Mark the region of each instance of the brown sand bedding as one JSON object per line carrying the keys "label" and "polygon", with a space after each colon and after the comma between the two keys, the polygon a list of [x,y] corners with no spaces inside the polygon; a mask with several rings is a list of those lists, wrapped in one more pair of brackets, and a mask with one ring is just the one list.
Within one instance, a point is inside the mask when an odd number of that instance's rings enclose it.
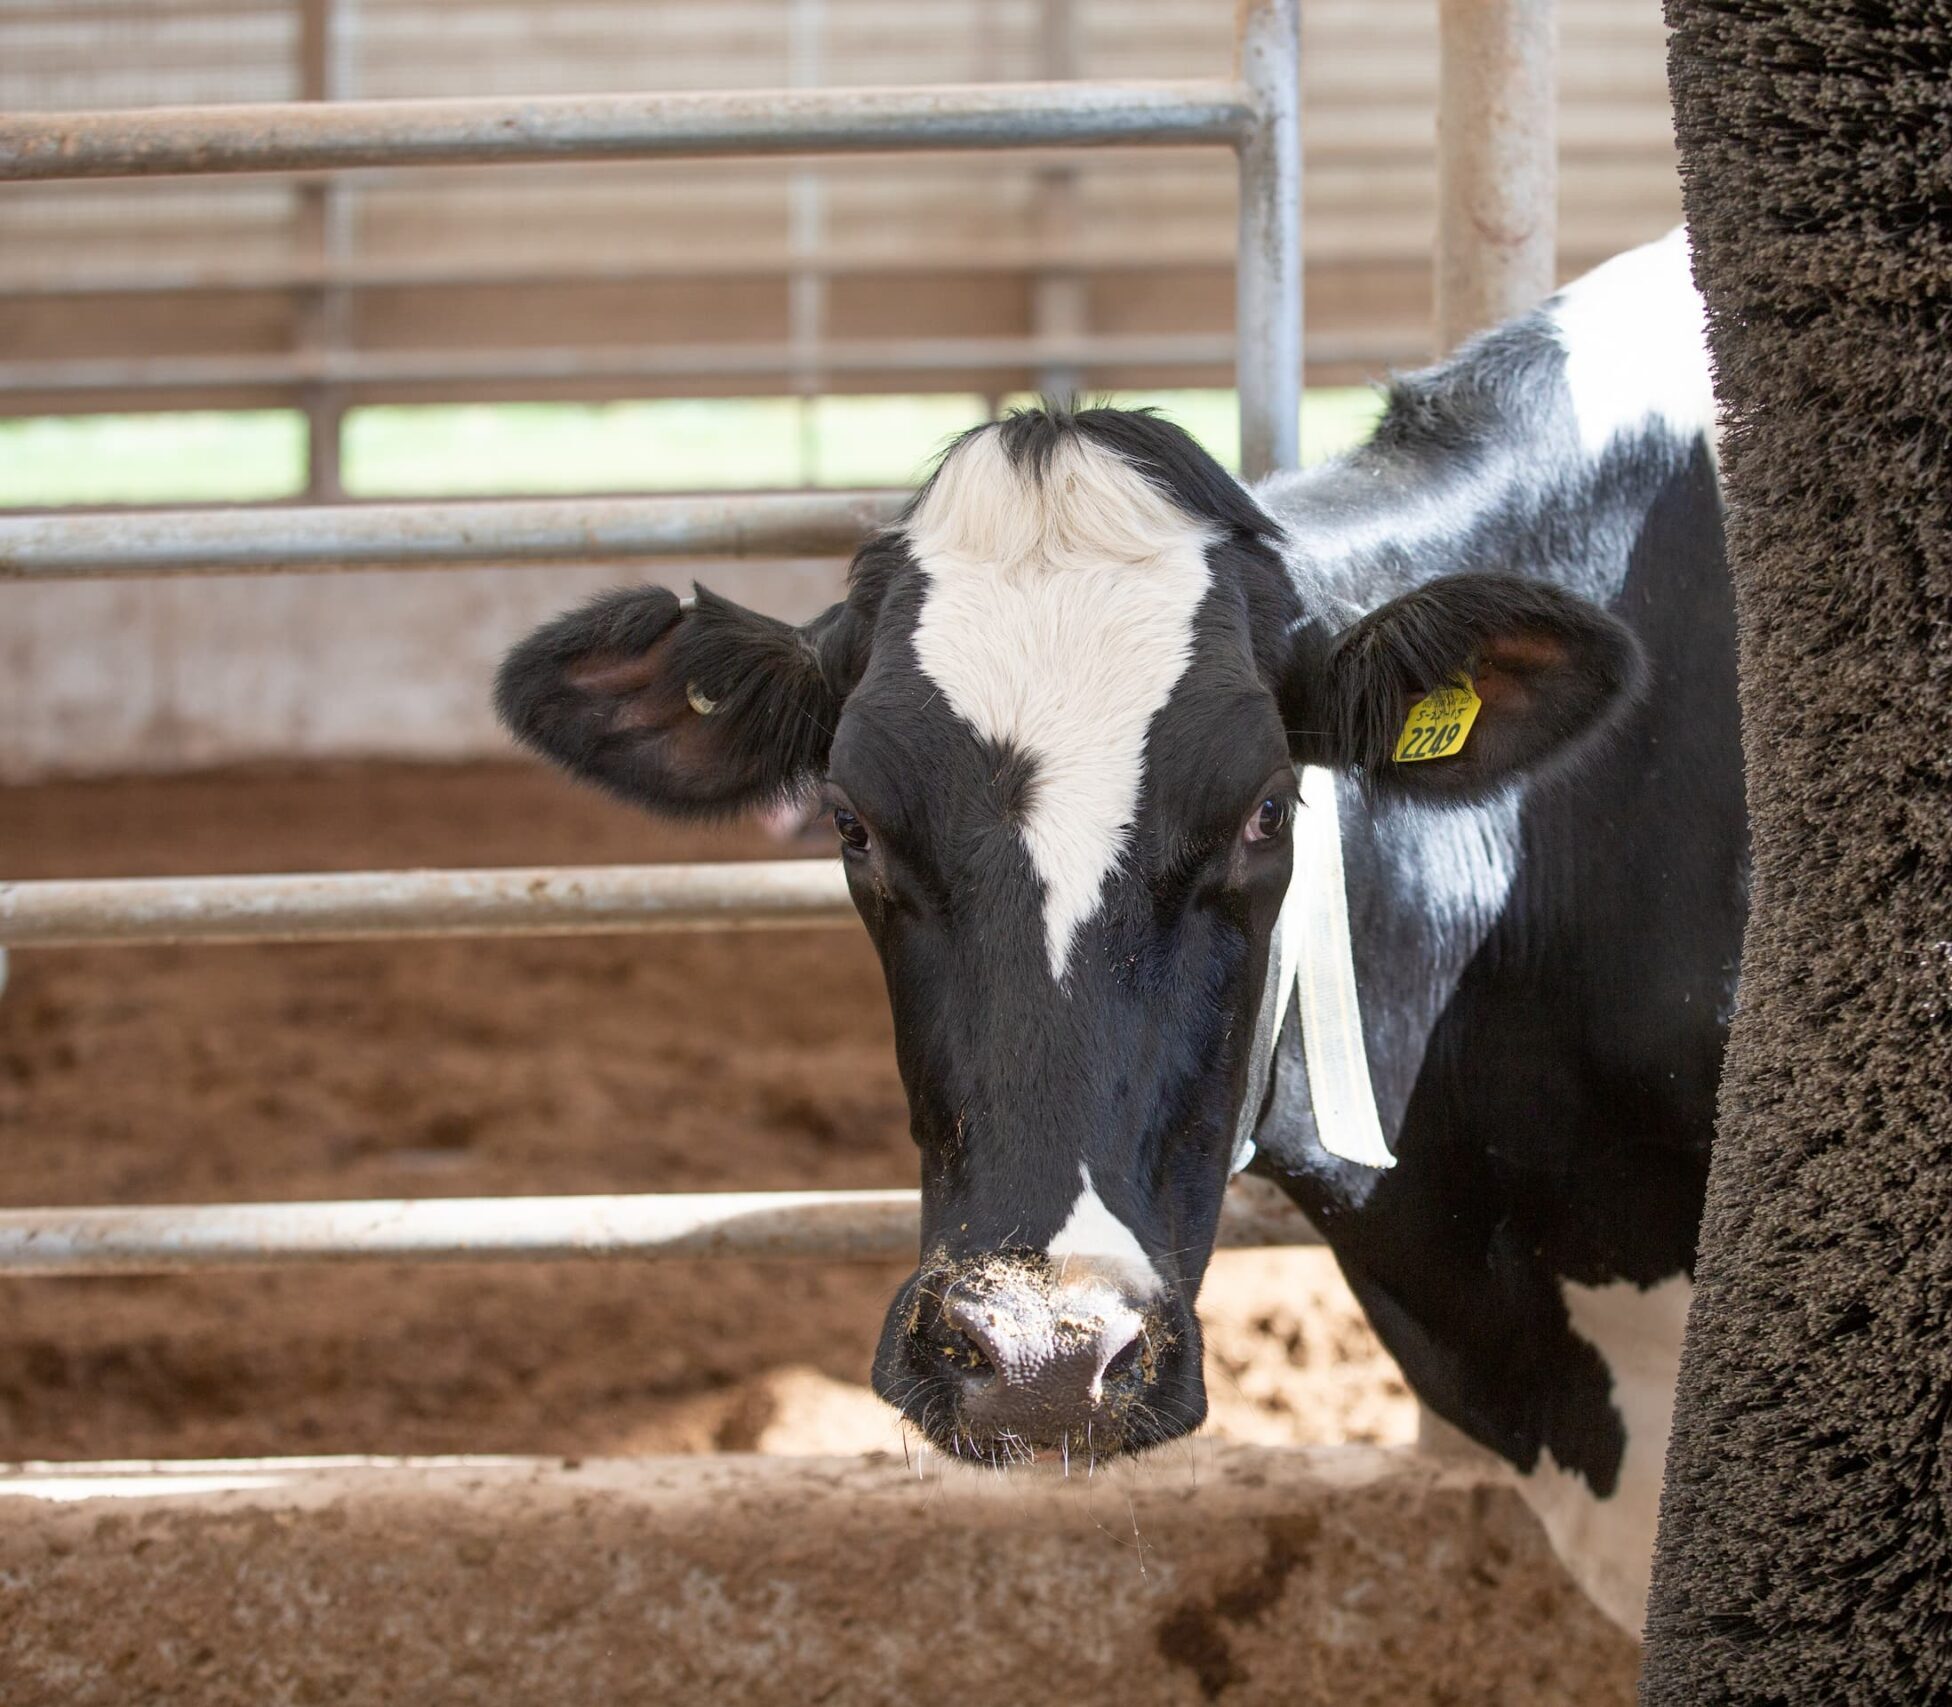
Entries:
{"label": "brown sand bedding", "polygon": [[[877,966],[857,930],[635,938],[16,953],[0,1012],[0,1201],[16,1205],[621,1191],[905,1186],[915,1172]],[[169,1280],[0,1281],[0,1458],[171,1457],[306,1452],[844,1451],[896,1444],[891,1424],[863,1383],[896,1266],[716,1263],[293,1270]],[[0,875],[17,878],[776,856],[779,849],[747,833],[662,828],[527,767],[354,767],[0,790]],[[1203,1298],[1216,1433],[1266,1443],[1409,1438],[1413,1407],[1323,1252],[1223,1254]]]}

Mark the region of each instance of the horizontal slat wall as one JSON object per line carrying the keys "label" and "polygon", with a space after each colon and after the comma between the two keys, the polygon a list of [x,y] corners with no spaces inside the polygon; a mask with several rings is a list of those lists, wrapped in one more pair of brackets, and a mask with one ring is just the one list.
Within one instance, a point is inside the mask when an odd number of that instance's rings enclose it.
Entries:
{"label": "horizontal slat wall", "polygon": [[[406,352],[559,346],[568,326],[587,347],[786,342],[790,331],[790,175],[775,161],[675,165],[385,172],[341,182],[346,341],[360,350]],[[91,357],[272,354],[296,347],[305,301],[296,186],[269,179],[224,183],[13,185],[0,194],[0,348],[15,410],[291,400],[297,382],[88,392],[36,389],[24,363]],[[1314,378],[1348,377],[1428,351],[1428,257],[1434,229],[1435,0],[1313,0],[1304,9],[1305,200]],[[341,0],[333,75],[341,94],[382,97],[755,87],[792,82],[787,0],[715,0],[710,7],[604,0]],[[820,252],[831,264],[825,332],[833,338],[1023,337],[1032,330],[1038,158],[822,162]],[[298,1],[170,0],[148,6],[80,0],[0,9],[0,110],[288,99],[298,92]],[[1223,154],[1075,157],[1078,248],[1089,317],[1094,332],[1224,334],[1231,321],[1234,173]],[[1562,256],[1568,272],[1665,228],[1677,215],[1658,0],[1562,0]],[[825,0],[821,71],[828,83],[895,84],[1039,77],[1042,0]],[[1085,77],[1223,75],[1231,59],[1231,8],[1208,0],[1077,0]],[[759,372],[484,382],[459,376],[348,385],[346,399],[777,391],[798,371],[784,363]],[[1030,367],[917,374],[897,364],[848,373],[844,389],[1007,387],[1035,380]],[[1226,382],[1220,361],[1178,366],[1100,364],[1094,383]],[[560,274],[547,282],[491,282],[514,258],[548,256]],[[197,290],[199,272],[257,268],[258,289]],[[967,266],[971,248],[1014,252],[1013,268]],[[148,268],[170,273],[169,290],[129,290]],[[123,287],[97,296],[72,292],[91,277]]]}

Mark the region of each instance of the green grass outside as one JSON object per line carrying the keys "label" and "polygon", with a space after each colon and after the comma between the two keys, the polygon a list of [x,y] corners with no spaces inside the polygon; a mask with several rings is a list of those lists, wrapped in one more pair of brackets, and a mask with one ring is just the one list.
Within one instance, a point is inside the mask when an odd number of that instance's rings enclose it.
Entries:
{"label": "green grass outside", "polygon": [[[361,498],[855,486],[899,486],[912,483],[949,437],[984,418],[984,400],[972,394],[543,404],[372,406],[351,411],[344,424],[343,473],[348,494]],[[58,417],[0,421],[0,507],[270,500],[294,496],[302,489],[305,457],[304,420],[293,410]],[[1371,389],[1311,390],[1303,400],[1303,460],[1311,462],[1360,442],[1372,428],[1381,403]],[[1234,393],[1218,389],[1116,394],[1106,401],[1155,404],[1195,435],[1224,465],[1238,466],[1238,434]]]}
{"label": "green grass outside", "polygon": [[306,449],[306,423],[296,411],[191,412],[157,415],[36,417],[0,422],[0,506],[130,503],[147,504],[266,500],[288,497],[303,486]]}

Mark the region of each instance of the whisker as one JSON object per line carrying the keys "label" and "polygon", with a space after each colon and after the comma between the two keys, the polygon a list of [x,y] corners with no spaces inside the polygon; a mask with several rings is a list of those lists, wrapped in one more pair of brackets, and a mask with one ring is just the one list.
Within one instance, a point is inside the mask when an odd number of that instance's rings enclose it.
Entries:
{"label": "whisker", "polygon": [[1128,1489],[1126,1494],[1128,1509],[1138,1560],[1140,1574],[1143,1579],[1147,1574],[1145,1555],[1146,1548],[1137,1523],[1135,1503]]}

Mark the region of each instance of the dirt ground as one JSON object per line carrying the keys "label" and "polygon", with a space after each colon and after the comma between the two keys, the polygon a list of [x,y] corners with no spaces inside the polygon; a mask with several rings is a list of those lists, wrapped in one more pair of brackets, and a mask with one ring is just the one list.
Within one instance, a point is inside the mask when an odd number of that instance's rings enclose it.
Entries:
{"label": "dirt ground", "polygon": [[[915,1174],[879,972],[860,932],[825,930],[523,941],[19,952],[0,1009],[0,1201],[13,1205],[911,1185]],[[710,1264],[372,1267],[164,1279],[0,1281],[0,1459],[140,1458],[309,1453],[849,1451],[893,1444],[893,1423],[863,1384],[895,1266]],[[346,766],[313,771],[33,786],[0,791],[0,876],[21,878],[778,856],[756,834],[662,828],[529,767]],[[1323,1252],[1223,1253],[1203,1299],[1217,1435],[1264,1443],[1409,1439],[1414,1409]]]}

